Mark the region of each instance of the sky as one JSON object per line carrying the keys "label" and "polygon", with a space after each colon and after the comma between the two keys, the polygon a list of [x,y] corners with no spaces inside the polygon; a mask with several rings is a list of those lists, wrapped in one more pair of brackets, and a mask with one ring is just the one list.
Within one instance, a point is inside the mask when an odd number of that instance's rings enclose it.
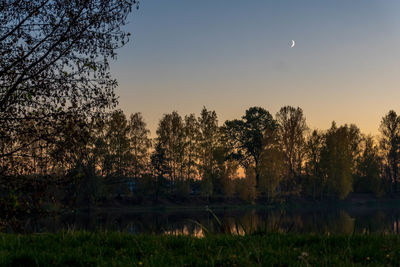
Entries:
{"label": "sky", "polygon": [[[141,112],[154,138],[161,115],[177,110],[182,116],[192,113],[199,114],[203,106],[216,111],[221,126],[224,120],[240,118],[250,106],[262,106],[274,116],[282,106],[289,105],[302,108],[309,128],[328,129],[334,119],[338,125],[354,123],[366,134],[377,134],[381,118],[392,108],[400,114],[400,1],[396,0],[223,0],[141,0],[139,9],[131,14],[128,19],[129,23],[124,29],[132,34],[130,42],[118,52],[118,59],[111,64],[111,72],[118,82],[119,107],[128,115],[135,112]],[[291,39],[296,41],[295,48],[290,48]]]}

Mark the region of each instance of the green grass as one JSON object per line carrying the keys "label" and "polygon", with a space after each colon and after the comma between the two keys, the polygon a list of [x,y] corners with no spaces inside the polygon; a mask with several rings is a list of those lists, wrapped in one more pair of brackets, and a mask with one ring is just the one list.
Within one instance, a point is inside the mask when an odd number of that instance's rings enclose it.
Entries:
{"label": "green grass", "polygon": [[230,235],[211,235],[204,238],[197,238],[185,236],[147,235],[134,235],[112,232],[93,233],[87,232],[62,232],[55,234],[34,234],[28,235],[0,234],[0,266],[344,266],[388,266],[393,265],[397,266],[400,262],[400,237],[392,235],[354,235],[350,236],[340,235],[282,234],[277,233],[261,235],[236,236]]}

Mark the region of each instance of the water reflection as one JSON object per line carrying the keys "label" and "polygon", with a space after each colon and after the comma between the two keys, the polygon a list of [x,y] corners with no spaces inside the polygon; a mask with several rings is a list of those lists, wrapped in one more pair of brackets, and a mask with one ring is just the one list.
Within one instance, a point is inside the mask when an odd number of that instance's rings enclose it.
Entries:
{"label": "water reflection", "polygon": [[164,212],[145,212],[139,213],[113,212],[79,213],[34,220],[26,223],[26,232],[53,232],[65,229],[97,231],[122,231],[134,234],[147,233],[156,234],[189,235],[200,237],[204,236],[207,231],[214,232],[220,232],[223,227],[224,231],[241,235],[258,230],[304,233],[340,233],[344,234],[359,233],[400,233],[400,209],[353,209],[343,210],[339,209],[331,210],[293,210],[289,211],[273,210],[253,210],[220,210],[214,211],[221,223],[217,222],[213,214],[205,210]]}
{"label": "water reflection", "polygon": [[205,236],[205,232],[202,227],[198,226],[195,226],[191,228],[188,227],[188,225],[184,225],[182,229],[178,229],[168,230],[164,231],[164,234],[171,235],[188,235],[196,237],[203,237]]}

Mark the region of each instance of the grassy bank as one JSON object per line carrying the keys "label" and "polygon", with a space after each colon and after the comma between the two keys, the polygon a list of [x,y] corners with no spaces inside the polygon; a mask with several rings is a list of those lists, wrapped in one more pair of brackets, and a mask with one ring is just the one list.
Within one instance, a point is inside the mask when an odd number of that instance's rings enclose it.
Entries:
{"label": "grassy bank", "polygon": [[21,235],[0,234],[0,266],[7,266],[174,266],[268,266],[272,265],[285,266],[294,266],[318,265],[322,266],[345,265],[397,265],[400,261],[400,237],[389,235],[369,235],[335,236],[287,234],[270,234],[259,236],[247,236],[243,237],[224,235],[210,236],[206,238],[195,238],[183,236],[158,236],[146,235],[136,236],[120,233],[102,233],[73,232],[69,233]]}

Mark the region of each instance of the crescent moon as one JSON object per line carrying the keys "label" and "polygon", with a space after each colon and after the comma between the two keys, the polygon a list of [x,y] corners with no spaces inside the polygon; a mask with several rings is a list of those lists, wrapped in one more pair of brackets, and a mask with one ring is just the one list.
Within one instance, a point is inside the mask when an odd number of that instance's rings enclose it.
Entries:
{"label": "crescent moon", "polygon": [[296,41],[292,40],[290,46],[292,49],[295,45],[295,42]]}

